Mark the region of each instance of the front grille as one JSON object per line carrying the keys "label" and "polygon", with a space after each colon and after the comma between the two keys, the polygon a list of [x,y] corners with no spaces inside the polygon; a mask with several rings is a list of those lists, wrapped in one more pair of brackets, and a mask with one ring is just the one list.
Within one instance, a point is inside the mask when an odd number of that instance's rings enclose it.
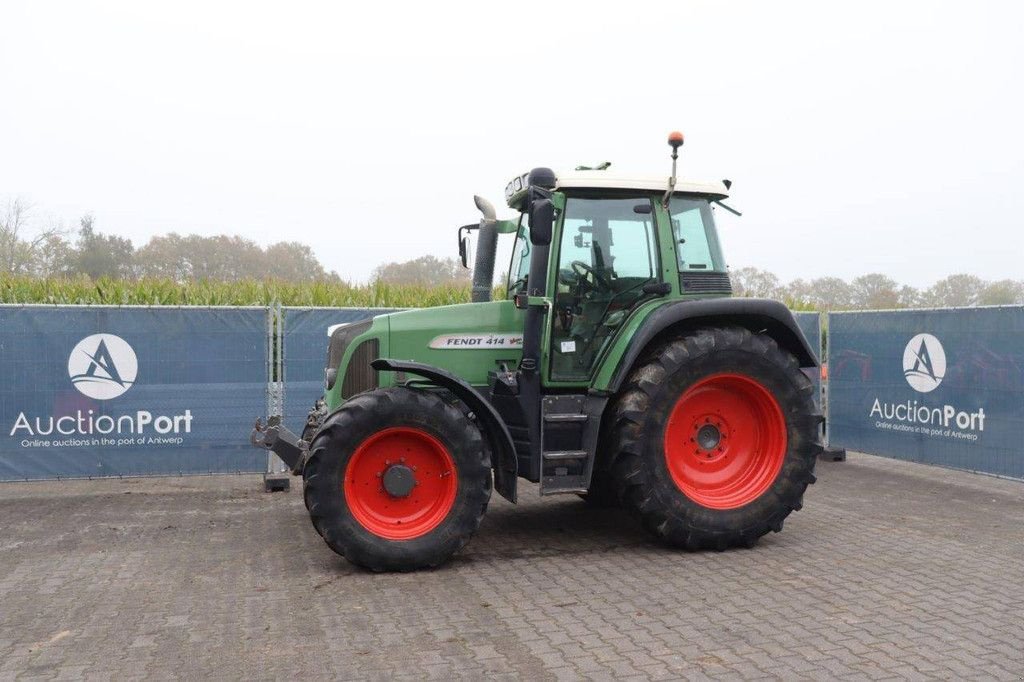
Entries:
{"label": "front grille", "polygon": [[326,368],[331,369],[338,369],[344,356],[346,349],[353,339],[363,333],[370,328],[373,320],[363,320],[363,321],[342,325],[335,329],[331,337],[328,349],[327,362]]}
{"label": "front grille", "polygon": [[732,289],[728,273],[720,272],[695,272],[687,271],[680,275],[681,287],[683,294],[732,294]]}
{"label": "front grille", "polygon": [[378,386],[378,374],[369,364],[379,357],[379,344],[378,339],[372,338],[363,341],[353,351],[347,367],[341,393],[341,398],[346,400],[354,395]]}

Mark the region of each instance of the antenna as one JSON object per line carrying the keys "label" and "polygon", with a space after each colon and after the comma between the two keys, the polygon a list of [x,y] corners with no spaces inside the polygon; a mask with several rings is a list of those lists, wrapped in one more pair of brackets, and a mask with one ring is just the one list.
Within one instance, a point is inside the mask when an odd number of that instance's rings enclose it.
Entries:
{"label": "antenna", "polygon": [[662,200],[662,206],[667,210],[669,206],[669,202],[676,183],[677,168],[678,148],[683,145],[684,141],[683,133],[677,131],[672,131],[668,137],[668,143],[672,148],[672,172],[668,182],[668,188],[665,193]]}

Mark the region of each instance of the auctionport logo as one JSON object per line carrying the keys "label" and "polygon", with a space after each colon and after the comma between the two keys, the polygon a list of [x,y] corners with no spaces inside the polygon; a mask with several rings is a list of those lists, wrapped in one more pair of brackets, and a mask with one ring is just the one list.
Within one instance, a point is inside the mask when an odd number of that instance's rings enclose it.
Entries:
{"label": "auctionport logo", "polygon": [[88,397],[100,400],[108,400],[121,396],[134,384],[138,369],[137,357],[133,349],[124,339],[112,334],[101,333],[85,337],[72,349],[68,362],[68,372],[72,382],[77,390]]}
{"label": "auctionport logo", "polygon": [[[21,447],[41,448],[90,446],[95,447],[124,447],[142,445],[180,445],[184,443],[184,435],[191,434],[193,418],[190,408],[176,414],[156,414],[146,409],[135,409],[125,414],[108,414],[106,409],[94,408],[78,409],[69,413],[40,416],[20,412],[9,432],[10,437],[22,436]],[[77,343],[69,355],[67,369],[71,382],[84,396],[103,401],[114,399],[126,393],[136,381],[138,370],[138,359],[132,347],[121,337],[107,333],[89,335]]]}
{"label": "auctionport logo", "polygon": [[904,350],[903,361],[904,375],[909,385],[915,390],[922,393],[927,393],[937,388],[943,380],[946,370],[946,356],[942,345],[935,336],[925,333],[920,333],[910,339]]}
{"label": "auctionport logo", "polygon": [[[917,399],[901,399],[891,402],[875,397],[870,409],[869,418],[875,419],[874,425],[876,429],[975,442],[985,430],[985,412],[983,406],[974,410],[964,410],[952,404],[920,404]],[[911,388],[920,393],[929,393],[937,389],[944,379],[947,368],[946,352],[938,339],[933,334],[919,333],[911,338],[906,345],[903,354],[903,374]]]}

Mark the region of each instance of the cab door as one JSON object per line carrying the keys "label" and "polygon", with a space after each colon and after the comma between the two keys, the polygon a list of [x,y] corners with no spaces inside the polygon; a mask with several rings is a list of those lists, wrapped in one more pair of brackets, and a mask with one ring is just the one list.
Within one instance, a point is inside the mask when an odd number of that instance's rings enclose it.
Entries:
{"label": "cab door", "polygon": [[553,287],[547,384],[587,385],[603,353],[638,303],[649,296],[644,290],[645,285],[662,281],[653,199],[647,196],[607,198],[567,197],[557,249],[557,266]]}

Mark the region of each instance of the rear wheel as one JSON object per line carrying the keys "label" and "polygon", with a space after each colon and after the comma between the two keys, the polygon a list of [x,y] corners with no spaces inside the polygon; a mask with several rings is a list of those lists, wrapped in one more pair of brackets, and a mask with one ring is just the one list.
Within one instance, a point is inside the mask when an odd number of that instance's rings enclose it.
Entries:
{"label": "rear wheel", "polygon": [[411,570],[439,565],[466,544],[479,525],[491,494],[491,471],[479,428],[459,409],[429,392],[400,387],[375,390],[355,396],[327,418],[313,441],[304,471],[305,496],[312,522],[329,546],[352,562],[374,570]]}
{"label": "rear wheel", "polygon": [[800,507],[806,486],[814,482],[813,467],[821,447],[817,436],[821,419],[813,402],[814,388],[792,355],[780,349],[772,339],[741,328],[704,329],[665,344],[634,371],[616,402],[613,426],[613,448],[617,454],[612,469],[616,487],[625,506],[638,514],[647,529],[670,544],[692,549],[752,546],[764,533],[781,530],[785,517]]}

